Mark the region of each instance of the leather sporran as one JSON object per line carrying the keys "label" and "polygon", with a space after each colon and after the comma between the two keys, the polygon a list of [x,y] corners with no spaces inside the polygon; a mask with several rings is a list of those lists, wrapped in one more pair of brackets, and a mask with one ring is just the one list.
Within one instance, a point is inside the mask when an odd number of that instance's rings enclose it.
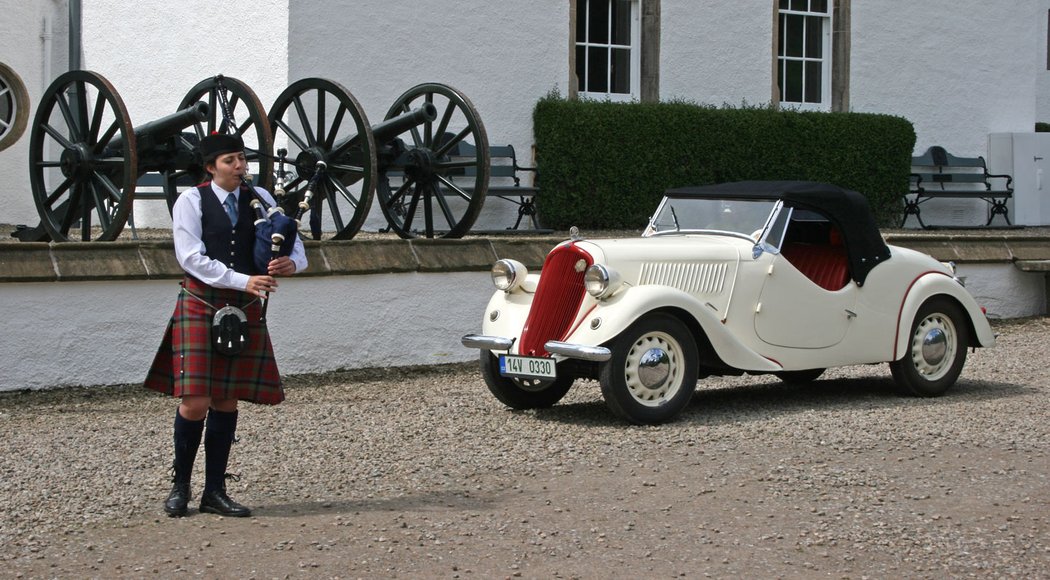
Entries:
{"label": "leather sporran", "polygon": [[211,329],[211,341],[215,349],[223,355],[232,356],[240,354],[248,345],[248,334],[249,328],[246,315],[241,309],[233,306],[225,306],[214,313]]}

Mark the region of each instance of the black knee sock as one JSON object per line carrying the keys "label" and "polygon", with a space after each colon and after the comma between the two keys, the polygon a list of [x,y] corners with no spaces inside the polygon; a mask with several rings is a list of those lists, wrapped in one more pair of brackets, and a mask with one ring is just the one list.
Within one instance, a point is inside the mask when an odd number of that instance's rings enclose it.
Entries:
{"label": "black knee sock", "polygon": [[226,470],[228,463],[231,446],[235,435],[237,420],[237,411],[225,412],[210,409],[207,418],[207,427],[204,437],[204,442],[206,454],[205,464],[206,468],[205,493],[223,488]]}
{"label": "black knee sock", "polygon": [[174,482],[189,484],[195,460],[200,444],[206,420],[191,421],[183,418],[177,408],[174,424]]}

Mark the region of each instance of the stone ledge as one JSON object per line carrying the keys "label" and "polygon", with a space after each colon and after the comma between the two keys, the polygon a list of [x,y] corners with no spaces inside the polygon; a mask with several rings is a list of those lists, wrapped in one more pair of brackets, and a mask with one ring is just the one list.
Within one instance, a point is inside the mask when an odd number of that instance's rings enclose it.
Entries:
{"label": "stone ledge", "polygon": [[[457,240],[389,240],[305,241],[310,267],[303,276],[362,275],[382,273],[463,271],[485,271],[498,258],[514,258],[532,269],[540,269],[547,253],[564,238],[557,236],[538,236],[525,238],[473,238]],[[173,245],[169,239],[132,242],[42,243],[0,242],[0,283],[132,279],[178,279],[184,274],[175,259]],[[1019,269],[1030,272],[1050,272],[1050,235],[1021,236],[925,233],[885,234],[886,242],[926,253],[939,260],[963,263],[1014,263]]]}
{"label": "stone ledge", "polygon": [[[385,273],[461,271],[486,271],[498,257],[521,256],[520,260],[538,268],[549,250],[562,240],[555,237],[537,237],[510,241],[480,238],[453,240],[386,240],[308,241],[304,243],[310,265],[304,276],[361,275]],[[184,275],[175,258],[173,243],[168,239],[136,242],[38,243],[0,242],[0,282],[28,282],[136,279],[177,279]]]}
{"label": "stone ledge", "polygon": [[939,260],[948,261],[979,263],[984,262],[1010,262],[1023,259],[1050,259],[1050,237],[1045,232],[1029,233],[1022,230],[1005,234],[994,230],[984,231],[969,230],[963,233],[942,230],[934,232],[899,232],[883,234],[887,243],[926,253]]}
{"label": "stone ledge", "polygon": [[1026,272],[1050,273],[1050,260],[1044,260],[1019,260],[1015,262],[1015,266],[1019,269]]}
{"label": "stone ledge", "polygon": [[416,270],[418,266],[409,244],[399,240],[387,240],[359,241],[349,240],[347,241],[305,242],[307,256],[310,266],[302,275],[345,275],[407,272]]}
{"label": "stone ledge", "polygon": [[30,282],[53,281],[59,279],[55,264],[51,260],[50,244],[35,242],[32,243],[12,243],[0,244],[0,280],[11,282]]}

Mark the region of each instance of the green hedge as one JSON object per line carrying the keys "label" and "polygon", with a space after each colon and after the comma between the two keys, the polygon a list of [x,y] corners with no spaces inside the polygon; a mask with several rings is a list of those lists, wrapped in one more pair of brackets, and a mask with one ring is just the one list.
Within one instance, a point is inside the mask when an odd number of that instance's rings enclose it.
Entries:
{"label": "green hedge", "polygon": [[680,102],[662,103],[620,103],[568,100],[550,95],[539,101],[534,111],[534,127],[542,198],[539,205],[545,227],[563,229],[573,225],[589,228],[643,228],[666,188],[744,180],[808,180],[828,182],[866,194],[881,225],[899,223],[902,195],[907,191],[910,161],[916,138],[911,122],[899,117],[872,114],[778,111],[767,108],[717,108]]}

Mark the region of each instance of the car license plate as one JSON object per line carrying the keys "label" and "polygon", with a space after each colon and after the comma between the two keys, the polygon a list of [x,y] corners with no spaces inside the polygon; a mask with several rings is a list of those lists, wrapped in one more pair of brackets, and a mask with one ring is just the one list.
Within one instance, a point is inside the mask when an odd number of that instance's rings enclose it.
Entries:
{"label": "car license plate", "polygon": [[556,366],[554,358],[542,357],[529,357],[510,355],[501,355],[499,358],[501,375],[511,377],[552,379],[556,378]]}

